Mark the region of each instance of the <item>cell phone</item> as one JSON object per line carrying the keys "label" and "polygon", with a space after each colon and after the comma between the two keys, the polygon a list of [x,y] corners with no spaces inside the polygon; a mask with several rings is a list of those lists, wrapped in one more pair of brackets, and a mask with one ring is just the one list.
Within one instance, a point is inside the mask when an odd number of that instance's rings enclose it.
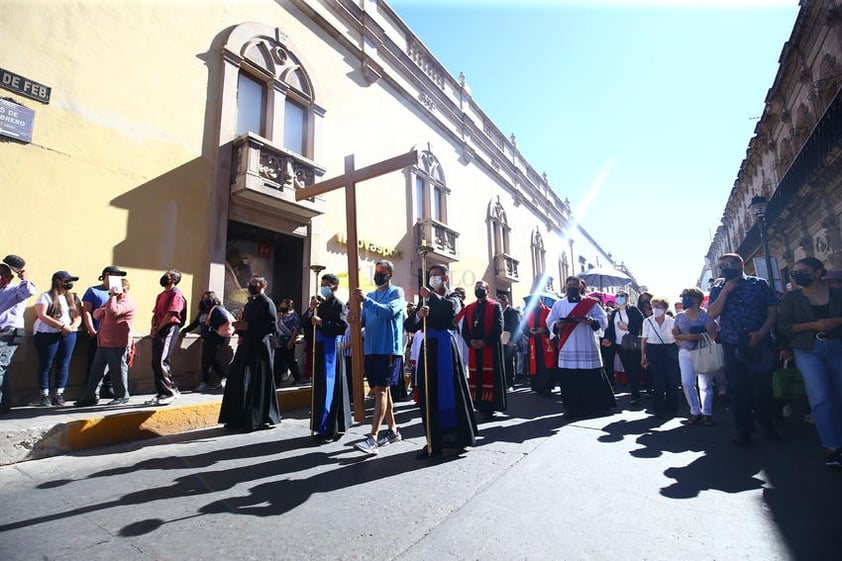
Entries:
{"label": "cell phone", "polygon": [[122,281],[122,277],[119,276],[109,275],[107,277],[107,285],[109,293],[116,294],[120,294],[123,292]]}

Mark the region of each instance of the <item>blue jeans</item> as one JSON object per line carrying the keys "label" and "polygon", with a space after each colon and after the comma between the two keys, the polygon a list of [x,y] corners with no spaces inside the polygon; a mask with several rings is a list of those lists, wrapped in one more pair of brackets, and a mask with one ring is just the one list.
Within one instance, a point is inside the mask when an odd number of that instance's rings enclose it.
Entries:
{"label": "blue jeans", "polygon": [[824,447],[842,449],[842,341],[830,339],[824,341],[816,340],[811,351],[794,349],[796,365],[802,374],[817,431]]}
{"label": "blue jeans", "polygon": [[76,344],[77,336],[76,331],[66,335],[59,333],[35,333],[34,340],[39,360],[39,383],[42,396],[50,393],[50,374],[54,365],[56,369],[55,388],[56,393],[62,393],[66,385],[69,374],[69,363]]}
{"label": "blue jeans", "polygon": [[8,373],[8,368],[14,354],[18,347],[18,345],[12,343],[12,336],[4,336],[0,338],[0,413],[8,411],[11,407],[11,396]]}

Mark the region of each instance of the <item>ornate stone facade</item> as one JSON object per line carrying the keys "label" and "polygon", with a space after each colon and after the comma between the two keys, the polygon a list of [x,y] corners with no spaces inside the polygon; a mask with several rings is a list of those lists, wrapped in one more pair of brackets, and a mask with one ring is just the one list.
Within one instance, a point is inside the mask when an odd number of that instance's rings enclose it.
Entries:
{"label": "ornate stone facade", "polygon": [[747,271],[753,272],[752,259],[763,255],[760,226],[749,206],[754,197],[761,196],[768,200],[766,219],[770,255],[776,258],[783,283],[787,284],[789,271],[796,260],[806,256],[814,256],[822,260],[828,269],[842,269],[842,88],[842,2],[835,0],[812,1],[804,0],[791,35],[781,53],[779,70],[767,96],[764,112],[757,124],[724,211],[722,219],[706,256],[706,270],[699,282],[707,289],[706,278],[715,277],[717,258],[724,253],[737,252],[747,261]]}

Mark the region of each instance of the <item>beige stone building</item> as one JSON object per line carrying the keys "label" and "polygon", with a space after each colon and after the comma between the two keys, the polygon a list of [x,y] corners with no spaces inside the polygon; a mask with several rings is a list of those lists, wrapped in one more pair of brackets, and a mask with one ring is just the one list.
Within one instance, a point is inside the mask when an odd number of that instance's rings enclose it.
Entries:
{"label": "beige stone building", "polygon": [[[0,35],[1,104],[22,117],[0,132],[0,162],[4,183],[3,253],[21,254],[40,289],[47,289],[52,271],[67,270],[82,277],[79,288],[95,284],[102,267],[113,263],[128,271],[140,312],[134,328],[139,339],[146,335],[161,272],[171,267],[180,269],[193,316],[199,295],[209,288],[221,294],[232,312],[244,304],[244,281],[251,274],[267,276],[273,298],[292,297],[299,305],[314,291],[313,265],[338,273],[347,289],[347,236],[345,199],[342,190],[296,202],[297,189],[344,173],[351,155],[356,169],[417,149],[418,163],[356,185],[360,284],[370,288],[374,261],[388,257],[396,266],[394,281],[413,299],[420,281],[419,244],[431,243],[430,260],[449,264],[455,284],[469,286],[483,278],[497,291],[510,291],[516,303],[531,290],[539,277],[557,289],[565,276],[594,266],[613,266],[610,254],[572,221],[570,205],[474,100],[465,77],[453,77],[383,0],[280,0],[153,2],[127,10],[125,3],[55,1],[33,10],[26,1],[14,0],[3,7],[7,24]],[[27,344],[16,356],[12,375],[22,400],[35,388],[35,355]],[[130,376],[135,393],[151,387],[144,355]],[[77,351],[70,384],[84,379],[83,352]],[[180,362],[186,387],[197,374],[193,358]],[[32,137],[15,137],[16,126]]]}
{"label": "beige stone building", "polygon": [[[778,289],[785,290],[789,281],[788,274],[795,261],[806,256],[813,256],[823,261],[828,269],[842,269],[842,108],[842,3],[837,0],[804,0],[802,4],[791,35],[781,51],[779,70],[766,98],[765,108],[749,144],[718,228],[707,255],[701,283],[705,289],[720,255],[733,251],[740,253],[747,262],[747,271],[766,277],[759,210],[764,210],[771,264]],[[769,204],[763,209],[764,199]]]}

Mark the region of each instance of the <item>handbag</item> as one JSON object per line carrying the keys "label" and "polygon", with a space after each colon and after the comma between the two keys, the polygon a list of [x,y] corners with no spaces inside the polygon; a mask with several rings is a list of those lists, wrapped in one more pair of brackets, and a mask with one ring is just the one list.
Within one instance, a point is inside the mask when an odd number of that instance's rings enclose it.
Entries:
{"label": "handbag", "polygon": [[623,350],[629,351],[640,350],[641,348],[641,342],[639,337],[630,333],[625,333],[621,339],[621,343],[620,345]]}
{"label": "handbag", "polygon": [[[221,337],[226,338],[233,336],[235,332],[235,329],[232,323],[236,320],[231,313],[221,306],[216,306],[210,310],[208,316],[207,323],[215,333]],[[218,309],[224,314],[225,321],[219,324],[219,326],[214,329],[212,325],[212,320],[213,312]]]}
{"label": "handbag", "polygon": [[717,343],[711,339],[709,335],[705,333],[697,348],[690,351],[693,368],[697,374],[709,374],[724,369],[725,365],[724,351],[722,345]]}

